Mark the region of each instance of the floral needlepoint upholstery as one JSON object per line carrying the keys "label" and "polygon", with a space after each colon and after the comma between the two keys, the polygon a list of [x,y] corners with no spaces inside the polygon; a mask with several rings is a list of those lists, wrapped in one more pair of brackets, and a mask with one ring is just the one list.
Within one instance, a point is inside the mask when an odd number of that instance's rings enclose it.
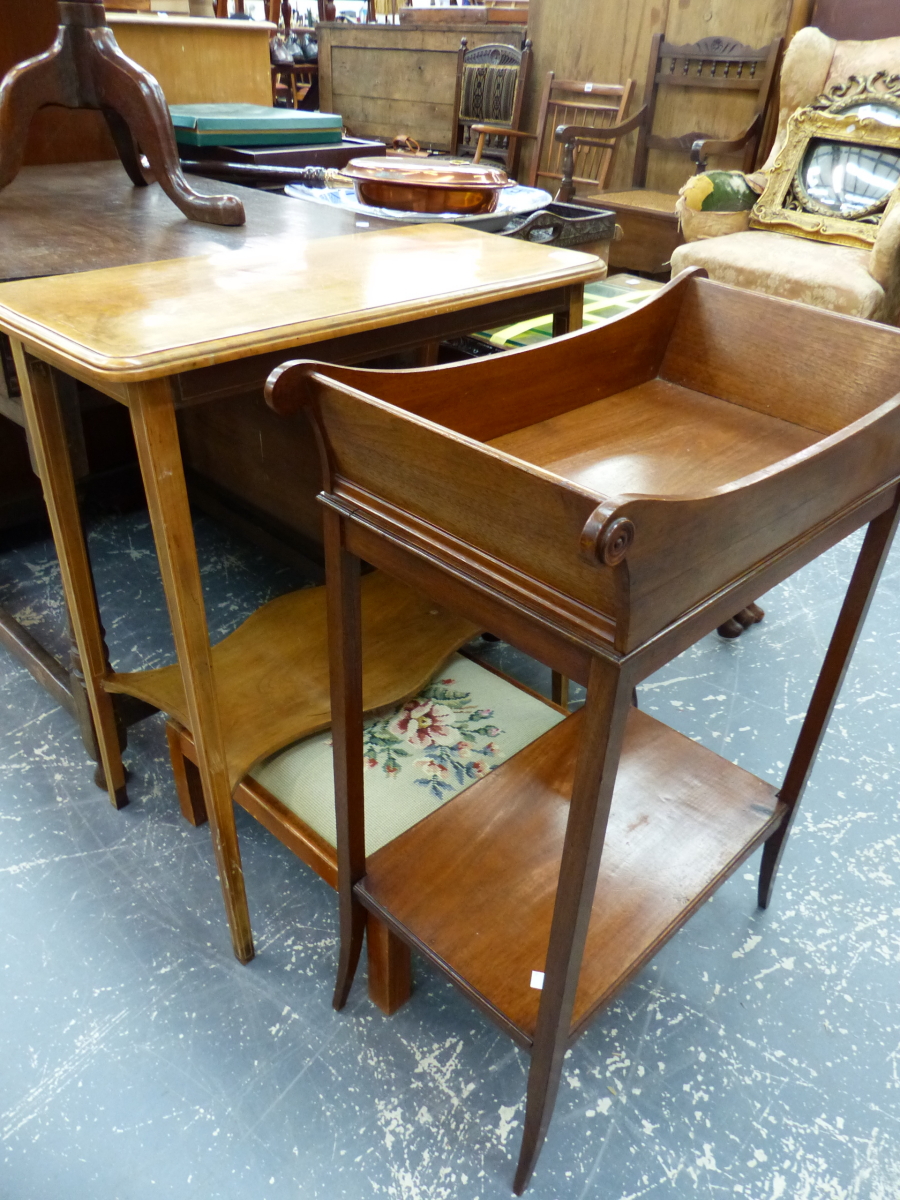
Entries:
{"label": "floral needlepoint upholstery", "polygon": [[[556,709],[458,653],[419,695],[387,713],[366,720],[364,734],[367,853],[374,852],[479,779],[564,718]],[[336,844],[331,735],[328,731],[307,738],[275,755],[251,771],[251,776],[332,845]]]}

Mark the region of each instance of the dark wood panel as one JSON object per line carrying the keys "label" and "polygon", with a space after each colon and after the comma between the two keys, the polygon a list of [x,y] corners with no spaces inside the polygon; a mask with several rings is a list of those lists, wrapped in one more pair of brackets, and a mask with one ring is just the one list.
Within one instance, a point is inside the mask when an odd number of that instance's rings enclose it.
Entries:
{"label": "dark wood panel", "polygon": [[4,416],[0,416],[0,529],[43,517],[44,513],[40,484],[31,467],[24,429]]}
{"label": "dark wood panel", "polygon": [[58,22],[58,0],[12,0],[0,0],[0,76],[4,75],[13,65],[48,48],[53,40]]}
{"label": "dark wood panel", "polygon": [[895,0],[816,0],[810,23],[816,26],[829,36],[841,40],[864,40],[900,36],[900,4]]}
{"label": "dark wood panel", "polygon": [[300,414],[289,420],[282,420],[266,406],[262,393],[258,393],[228,398],[183,410],[179,417],[185,463],[191,470],[244,502],[276,518],[314,543],[321,544],[321,508],[315,498],[322,485],[318,456],[305,415]]}

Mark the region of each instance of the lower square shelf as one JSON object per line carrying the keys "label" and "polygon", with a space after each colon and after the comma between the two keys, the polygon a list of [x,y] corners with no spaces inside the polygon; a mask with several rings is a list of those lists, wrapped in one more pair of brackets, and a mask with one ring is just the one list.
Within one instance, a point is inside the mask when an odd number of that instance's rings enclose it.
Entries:
{"label": "lower square shelf", "polygon": [[[541,992],[532,987],[532,973],[544,968],[581,723],[577,712],[368,859],[367,874],[356,888],[360,900],[418,950],[446,971],[473,1001],[525,1047],[531,1045]],[[777,826],[784,816],[774,787],[637,710],[631,710],[617,778],[570,1033],[575,1039],[592,1017]]]}

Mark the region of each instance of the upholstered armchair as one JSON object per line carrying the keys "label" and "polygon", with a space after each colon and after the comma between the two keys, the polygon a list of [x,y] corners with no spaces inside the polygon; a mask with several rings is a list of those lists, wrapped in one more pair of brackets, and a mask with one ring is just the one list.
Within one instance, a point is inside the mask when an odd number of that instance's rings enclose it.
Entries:
{"label": "upholstered armchair", "polygon": [[[751,228],[718,236],[703,235],[703,240],[689,241],[675,250],[672,256],[673,275],[689,266],[705,267],[712,279],[751,290],[792,299],[837,312],[894,324],[900,320],[900,203],[890,204],[871,248],[836,244],[786,233]],[[762,170],[764,174],[773,167],[786,142],[789,118],[796,110],[807,107],[832,86],[855,77],[865,81],[880,71],[892,76],[900,73],[900,37],[869,41],[835,41],[812,27],[801,30],[793,39],[783,62],[778,129],[774,146]]]}

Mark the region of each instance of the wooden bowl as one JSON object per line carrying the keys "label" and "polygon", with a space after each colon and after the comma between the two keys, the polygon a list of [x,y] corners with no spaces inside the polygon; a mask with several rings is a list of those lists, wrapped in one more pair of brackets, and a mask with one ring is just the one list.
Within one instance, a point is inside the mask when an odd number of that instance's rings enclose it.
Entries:
{"label": "wooden bowl", "polygon": [[491,212],[496,208],[500,190],[513,185],[504,172],[493,167],[476,164],[454,164],[435,159],[389,157],[376,160],[366,158],[351,160],[340,172],[353,180],[357,199],[366,205],[419,213],[436,213],[453,212],[469,216]]}

